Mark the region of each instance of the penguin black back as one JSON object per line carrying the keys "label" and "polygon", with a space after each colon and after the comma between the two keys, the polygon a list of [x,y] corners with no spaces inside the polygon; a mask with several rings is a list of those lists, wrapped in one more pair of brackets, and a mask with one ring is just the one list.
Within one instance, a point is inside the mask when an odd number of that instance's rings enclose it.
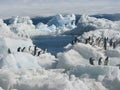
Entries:
{"label": "penguin black back", "polygon": [[17,50],[17,52],[20,52],[21,48],[22,47],[18,47]]}
{"label": "penguin black back", "polygon": [[21,50],[23,52],[24,51],[26,47],[22,47],[24,48]]}
{"label": "penguin black back", "polygon": [[11,54],[11,51],[9,47],[8,50],[8,54]]}

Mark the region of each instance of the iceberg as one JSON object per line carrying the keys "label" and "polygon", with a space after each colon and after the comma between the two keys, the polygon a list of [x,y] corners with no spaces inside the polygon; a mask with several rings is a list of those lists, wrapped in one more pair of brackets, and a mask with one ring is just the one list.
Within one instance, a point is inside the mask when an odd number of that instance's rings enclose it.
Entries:
{"label": "iceberg", "polygon": [[59,14],[60,15],[57,15],[54,17],[49,21],[48,20],[48,24],[47,22],[48,26],[55,25],[56,27],[67,26],[65,27],[70,26],[74,27],[75,25],[75,21],[76,19],[74,14],[69,15],[67,14],[63,15]]}

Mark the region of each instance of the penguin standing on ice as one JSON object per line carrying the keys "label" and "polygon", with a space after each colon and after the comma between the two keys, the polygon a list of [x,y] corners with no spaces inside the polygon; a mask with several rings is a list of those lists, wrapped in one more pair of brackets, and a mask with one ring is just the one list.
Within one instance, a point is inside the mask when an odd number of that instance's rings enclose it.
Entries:
{"label": "penguin standing on ice", "polygon": [[88,39],[85,39],[85,44],[89,43],[88,42]]}
{"label": "penguin standing on ice", "polygon": [[107,38],[104,38],[104,48],[106,51],[107,47]]}
{"label": "penguin standing on ice", "polygon": [[74,45],[75,43],[75,41],[72,41],[71,44]]}
{"label": "penguin standing on ice", "polygon": [[108,65],[109,59],[108,61],[109,57],[108,56],[105,58],[104,65]]}
{"label": "penguin standing on ice", "polygon": [[37,56],[41,55],[41,52],[43,51],[38,51],[38,52]]}
{"label": "penguin standing on ice", "polygon": [[94,65],[94,59],[92,57],[89,59],[89,63],[92,65]]}
{"label": "penguin standing on ice", "polygon": [[17,50],[17,52],[20,52],[21,48],[22,47],[18,47]]}
{"label": "penguin standing on ice", "polygon": [[98,65],[101,65],[102,63],[102,57],[100,57],[98,61]]}
{"label": "penguin standing on ice", "polygon": [[34,46],[34,54],[33,54],[35,57],[37,50],[37,46]]}
{"label": "penguin standing on ice", "polygon": [[92,40],[91,39],[91,37],[89,35],[88,41]]}
{"label": "penguin standing on ice", "polygon": [[113,43],[113,40],[111,38],[109,42],[110,47],[112,47]]}
{"label": "penguin standing on ice", "polygon": [[11,51],[9,47],[8,50],[8,54],[11,54]]}
{"label": "penguin standing on ice", "polygon": [[24,48],[20,51],[24,52],[24,51],[26,48],[27,47],[22,47]]}
{"label": "penguin standing on ice", "polygon": [[117,48],[116,47],[116,42],[113,42],[113,49]]}
{"label": "penguin standing on ice", "polygon": [[31,47],[30,45],[28,49],[29,51],[30,53]]}

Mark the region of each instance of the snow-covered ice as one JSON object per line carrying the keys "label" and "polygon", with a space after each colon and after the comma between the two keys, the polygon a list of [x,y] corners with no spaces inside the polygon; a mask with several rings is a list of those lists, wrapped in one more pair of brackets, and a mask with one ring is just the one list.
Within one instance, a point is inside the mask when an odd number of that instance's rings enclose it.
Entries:
{"label": "snow-covered ice", "polygon": [[[74,14],[70,15],[63,15],[59,14],[54,17],[46,24],[40,22],[35,26],[30,18],[31,17],[14,17],[9,21],[10,25],[8,26],[4,23],[2,19],[0,19],[0,90],[120,90],[120,32],[120,26],[119,21],[111,21],[104,18],[100,19],[86,15],[82,15],[76,27],[75,20],[76,18]],[[94,65],[91,65],[89,61],[91,57],[94,58]],[[49,47],[55,48],[50,52],[45,50],[45,49]],[[105,60],[108,55],[108,65],[105,64]],[[40,35],[54,35],[52,36],[46,36],[40,37]],[[69,34],[70,36],[66,36],[60,34]],[[98,62],[102,57],[100,66]],[[57,51],[56,47],[57,48],[62,49]],[[53,56],[51,52],[55,52]],[[70,35],[79,35],[77,36],[72,36]],[[34,41],[32,38],[32,41],[30,37],[34,38]],[[75,42],[70,42],[73,40]],[[20,47],[20,50],[17,49]],[[34,36],[38,38],[32,37]],[[75,41],[73,38],[75,37]],[[62,38],[67,37],[69,38]],[[77,42],[76,40],[77,37]]]}

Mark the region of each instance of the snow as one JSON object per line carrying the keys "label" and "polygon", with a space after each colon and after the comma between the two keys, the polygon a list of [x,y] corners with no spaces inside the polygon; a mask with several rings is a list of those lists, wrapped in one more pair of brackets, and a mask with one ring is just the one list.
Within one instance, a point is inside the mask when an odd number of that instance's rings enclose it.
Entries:
{"label": "snow", "polygon": [[69,69],[75,66],[80,65],[89,65],[89,58],[92,57],[95,59],[97,65],[98,58],[99,59],[101,57],[105,58],[103,57],[105,57],[104,54],[103,54],[95,49],[96,48],[91,47],[89,44],[77,43],[79,44],[75,44],[71,49],[71,45],[70,47],[70,51],[68,46],[68,51],[67,51],[63,53],[58,53],[57,56],[59,60],[58,63],[57,67],[62,68]]}
{"label": "snow", "polygon": [[40,66],[45,68],[48,69],[53,68],[57,65],[55,65],[57,59],[54,57],[56,56],[54,56],[49,53],[44,53],[46,54],[43,54],[38,57],[37,56],[37,61]]}
{"label": "snow", "polygon": [[46,35],[54,35],[58,34],[58,35],[63,33],[67,31],[69,31],[76,27],[75,22],[76,18],[75,20],[75,15],[73,14],[69,15],[69,14],[64,15],[58,14],[60,15],[57,15],[50,20],[49,20],[47,24],[45,24],[41,23],[41,22],[36,25],[36,29],[42,33],[39,34]]}
{"label": "snow", "polygon": [[57,15],[54,17],[49,21],[48,21],[47,25],[48,23],[49,26],[54,25],[57,27],[64,26],[75,26],[75,15],[74,14],[68,15],[70,14],[66,14],[62,15],[61,14]]}
{"label": "snow", "polygon": [[4,59],[2,63],[3,65],[0,67],[5,68],[10,68],[17,69],[21,68],[28,69],[35,69],[39,68],[37,69],[41,68],[39,64],[38,65],[37,61],[34,56],[31,55],[27,53],[17,53],[15,54],[11,54],[7,55],[5,59]]}
{"label": "snow", "polygon": [[[62,15],[60,14],[51,19],[47,24],[40,23],[36,26],[34,26],[30,18],[31,17],[15,17],[10,20],[11,25],[7,26],[0,18],[0,90],[119,90],[120,88],[120,59],[119,61],[120,55],[120,47],[119,43],[120,35],[119,26],[120,26],[119,22],[115,22],[105,19],[99,19],[83,15],[80,19],[78,23],[77,28],[75,28],[75,14],[69,15]],[[67,38],[63,38],[54,36],[54,40],[48,36],[46,40],[44,39],[40,41],[45,43],[43,44],[45,48],[49,47],[48,45],[54,44],[54,48],[62,46],[65,46],[63,52],[56,53],[56,57],[49,52],[46,52],[39,47],[37,47],[37,54],[33,55],[35,46],[29,36],[34,36],[38,35],[38,45],[40,39],[39,35],[55,35],[62,34],[69,31],[69,34],[75,34],[80,36],[76,37],[81,41],[73,44],[69,43],[67,46]],[[109,42],[112,38],[114,42],[117,41],[118,45],[114,48],[107,43],[107,50],[104,49],[103,40],[106,36]],[[85,44],[85,39],[89,38],[91,36],[94,42],[93,45],[89,43]],[[94,61],[94,65],[90,65],[89,60],[91,57],[95,59]],[[108,55],[109,59],[108,65],[104,65],[105,59]],[[25,48],[25,50],[19,52],[17,51],[18,47]],[[102,64],[98,66],[98,61],[101,56],[102,58]],[[98,45],[96,38],[101,38],[102,42]],[[11,51],[11,53],[8,53],[8,47]],[[39,51],[41,51],[40,56],[37,55]],[[71,42],[72,40],[74,38],[71,38]]]}
{"label": "snow", "polygon": [[[89,79],[84,80],[81,79],[81,80],[73,75],[68,76],[67,74],[63,74],[50,71],[44,70],[45,69],[33,70],[19,70],[19,72],[16,70],[12,71],[14,70],[6,69],[8,70],[0,70],[0,82],[2,82],[4,83],[1,83],[1,87],[6,90],[9,89],[15,89],[19,90],[23,89],[28,90],[34,90],[32,89],[36,90],[40,89],[41,90],[62,90],[60,89],[65,90],[92,90],[90,89],[95,90],[100,90],[99,87],[103,90],[107,90],[103,85],[98,82],[92,80],[90,81]],[[89,80],[89,82],[91,82],[91,85],[86,81]]]}
{"label": "snow", "polygon": [[90,31],[88,30],[102,29],[115,29],[116,28],[117,30],[117,24],[109,20],[102,18],[103,19],[98,19],[94,17],[90,17],[86,15],[82,15],[79,21],[77,27],[78,25],[78,28],[84,29]]}
{"label": "snow", "polygon": [[[42,68],[40,67],[49,68],[47,67],[51,68],[50,67],[52,68],[54,63],[55,63],[56,58],[52,55],[51,54],[46,52],[45,54],[41,54],[41,56],[40,57],[36,56],[33,56],[34,46],[31,39],[26,39],[16,38],[12,37],[12,38],[5,37],[1,37],[0,40],[1,38],[0,43],[1,41],[0,46],[0,56],[1,54],[0,59],[1,59],[0,62],[1,62],[0,64],[0,68],[11,68],[15,69],[13,68],[17,69],[22,68],[27,69]],[[18,47],[24,48],[25,46],[25,48],[24,52],[17,52]],[[8,48],[10,48],[11,52],[11,54],[8,54]],[[39,48],[37,48],[39,52],[40,49],[43,53],[43,50]],[[31,45],[31,49],[29,52],[29,48]]]}
{"label": "snow", "polygon": [[30,18],[31,17],[25,16],[27,17],[22,17],[16,16],[18,17],[12,17],[10,21],[9,20],[10,25],[9,26],[11,31],[15,33],[19,36],[24,37],[34,36],[45,35],[52,35],[61,34],[67,31],[71,30],[76,27],[75,24],[75,15],[73,14],[71,15],[58,15],[56,16],[52,19],[46,24],[44,24],[41,22],[40,22],[35,26]]}
{"label": "snow", "polygon": [[39,35],[54,35],[56,31],[56,29],[57,29],[55,25],[48,26],[47,24],[44,24],[40,22],[40,24],[39,22],[36,26],[36,29],[39,33]]}
{"label": "snow", "polygon": [[30,35],[31,36],[37,34],[37,30],[36,32],[35,27],[33,24],[31,19],[29,18],[31,17],[25,16],[27,17],[22,17],[16,16],[18,17],[12,17],[10,21],[10,25],[9,26],[11,31],[17,34],[22,37],[29,36]]}
{"label": "snow", "polygon": [[92,30],[101,29],[109,29],[118,30],[119,32],[120,28],[119,30],[120,26],[119,22],[116,22],[102,18],[99,19],[94,17],[91,17],[87,15],[82,15],[78,22],[77,27],[74,29],[70,31],[65,33],[65,34],[80,35],[84,33],[85,32],[94,31]]}

